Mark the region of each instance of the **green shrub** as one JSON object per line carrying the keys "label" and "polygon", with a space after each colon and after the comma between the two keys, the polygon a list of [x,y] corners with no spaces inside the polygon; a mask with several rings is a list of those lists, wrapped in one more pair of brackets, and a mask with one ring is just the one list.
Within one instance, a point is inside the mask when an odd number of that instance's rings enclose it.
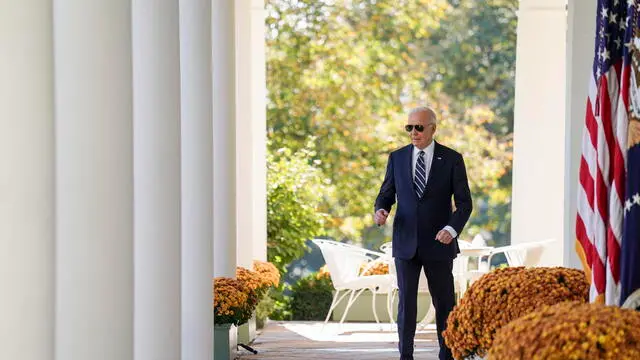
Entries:
{"label": "green shrub", "polygon": [[292,320],[324,320],[331,304],[334,290],[331,280],[328,276],[319,276],[315,273],[301,279],[292,286],[291,306]]}
{"label": "green shrub", "polygon": [[291,298],[284,293],[286,292],[290,292],[290,287],[287,283],[282,283],[278,288],[274,288],[269,292],[269,297],[273,302],[268,316],[270,320],[287,321],[291,320]]}
{"label": "green shrub", "polygon": [[291,262],[304,256],[305,252],[309,250],[304,242],[322,234],[323,226],[327,216],[320,209],[324,194],[328,192],[328,185],[323,182],[324,177],[315,160],[316,155],[313,149],[315,139],[311,137],[306,148],[294,152],[290,149],[284,148],[267,154],[267,176],[268,180],[267,193],[267,251],[268,261],[274,264],[282,274],[286,273],[285,269]]}
{"label": "green shrub", "polygon": [[270,318],[270,315],[274,309],[275,305],[275,300],[267,293],[261,300],[258,304],[256,308],[256,326],[258,330],[264,328],[267,318]]}

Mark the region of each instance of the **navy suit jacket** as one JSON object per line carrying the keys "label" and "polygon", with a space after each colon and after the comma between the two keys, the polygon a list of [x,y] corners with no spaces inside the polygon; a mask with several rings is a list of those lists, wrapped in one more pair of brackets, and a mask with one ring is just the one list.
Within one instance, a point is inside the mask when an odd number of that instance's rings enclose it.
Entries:
{"label": "navy suit jacket", "polygon": [[[408,260],[414,257],[419,246],[426,258],[435,260],[454,259],[459,251],[457,239],[445,245],[435,239],[438,232],[448,225],[453,227],[459,235],[469,218],[472,210],[472,201],[464,161],[461,154],[436,142],[432,163],[423,197],[418,198],[414,186],[412,166],[413,145],[409,145],[392,152],[389,157],[385,177],[376,200],[374,211],[384,209],[390,212],[393,205],[397,202],[397,208],[393,223],[392,251],[394,257]],[[452,196],[455,202],[455,211],[453,211]]]}

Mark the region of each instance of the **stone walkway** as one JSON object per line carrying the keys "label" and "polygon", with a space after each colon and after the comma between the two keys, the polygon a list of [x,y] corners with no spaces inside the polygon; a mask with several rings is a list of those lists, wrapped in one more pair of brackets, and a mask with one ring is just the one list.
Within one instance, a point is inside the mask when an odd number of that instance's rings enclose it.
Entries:
{"label": "stone walkway", "polygon": [[[238,359],[244,360],[257,359],[306,359],[310,360],[349,359],[377,360],[382,359],[398,359],[396,328],[387,323],[379,325],[374,323],[346,323],[342,325],[330,323],[323,328],[323,323],[311,322],[271,322],[259,334],[251,346],[259,352],[255,355],[245,350],[240,350]],[[416,336],[416,349],[414,355],[415,360],[437,360],[438,346],[435,330],[435,325],[427,325],[425,329],[419,327]]]}

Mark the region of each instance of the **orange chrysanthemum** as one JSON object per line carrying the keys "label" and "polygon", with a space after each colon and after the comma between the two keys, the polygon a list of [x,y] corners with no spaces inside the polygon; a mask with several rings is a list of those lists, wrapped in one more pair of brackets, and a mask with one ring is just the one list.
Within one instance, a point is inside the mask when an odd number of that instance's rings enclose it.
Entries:
{"label": "orange chrysanthemum", "polygon": [[511,267],[497,270],[483,276],[470,287],[460,302],[449,315],[446,329],[443,335],[455,358],[462,358],[473,355],[485,356],[492,345],[495,334],[499,329],[511,321],[538,309],[545,305],[551,305],[565,301],[575,301],[586,302],[588,298],[588,283],[583,271],[579,270],[559,267],[551,268],[536,268]]}

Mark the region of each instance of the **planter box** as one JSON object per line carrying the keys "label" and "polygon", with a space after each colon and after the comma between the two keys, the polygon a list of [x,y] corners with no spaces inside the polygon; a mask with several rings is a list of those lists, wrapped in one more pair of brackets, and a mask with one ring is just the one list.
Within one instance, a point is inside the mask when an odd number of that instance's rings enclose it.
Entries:
{"label": "planter box", "polygon": [[256,337],[256,317],[255,312],[251,319],[246,323],[239,326],[237,333],[238,333],[237,342],[243,344],[250,344]]}
{"label": "planter box", "polygon": [[214,324],[214,359],[219,360],[231,360],[235,359],[237,351],[237,326],[230,324]]}
{"label": "planter box", "polygon": [[[350,308],[345,321],[358,322],[376,322],[372,310],[372,292],[366,291],[361,294]],[[376,294],[376,308],[378,317],[381,322],[390,322],[387,310],[387,294]],[[417,321],[422,320],[431,306],[431,298],[429,293],[419,293],[418,298]],[[333,312],[331,319],[334,321],[340,321],[346,307],[348,296],[346,296],[336,308]],[[391,308],[394,318],[394,322],[397,318],[398,302],[398,296],[397,293]]]}

